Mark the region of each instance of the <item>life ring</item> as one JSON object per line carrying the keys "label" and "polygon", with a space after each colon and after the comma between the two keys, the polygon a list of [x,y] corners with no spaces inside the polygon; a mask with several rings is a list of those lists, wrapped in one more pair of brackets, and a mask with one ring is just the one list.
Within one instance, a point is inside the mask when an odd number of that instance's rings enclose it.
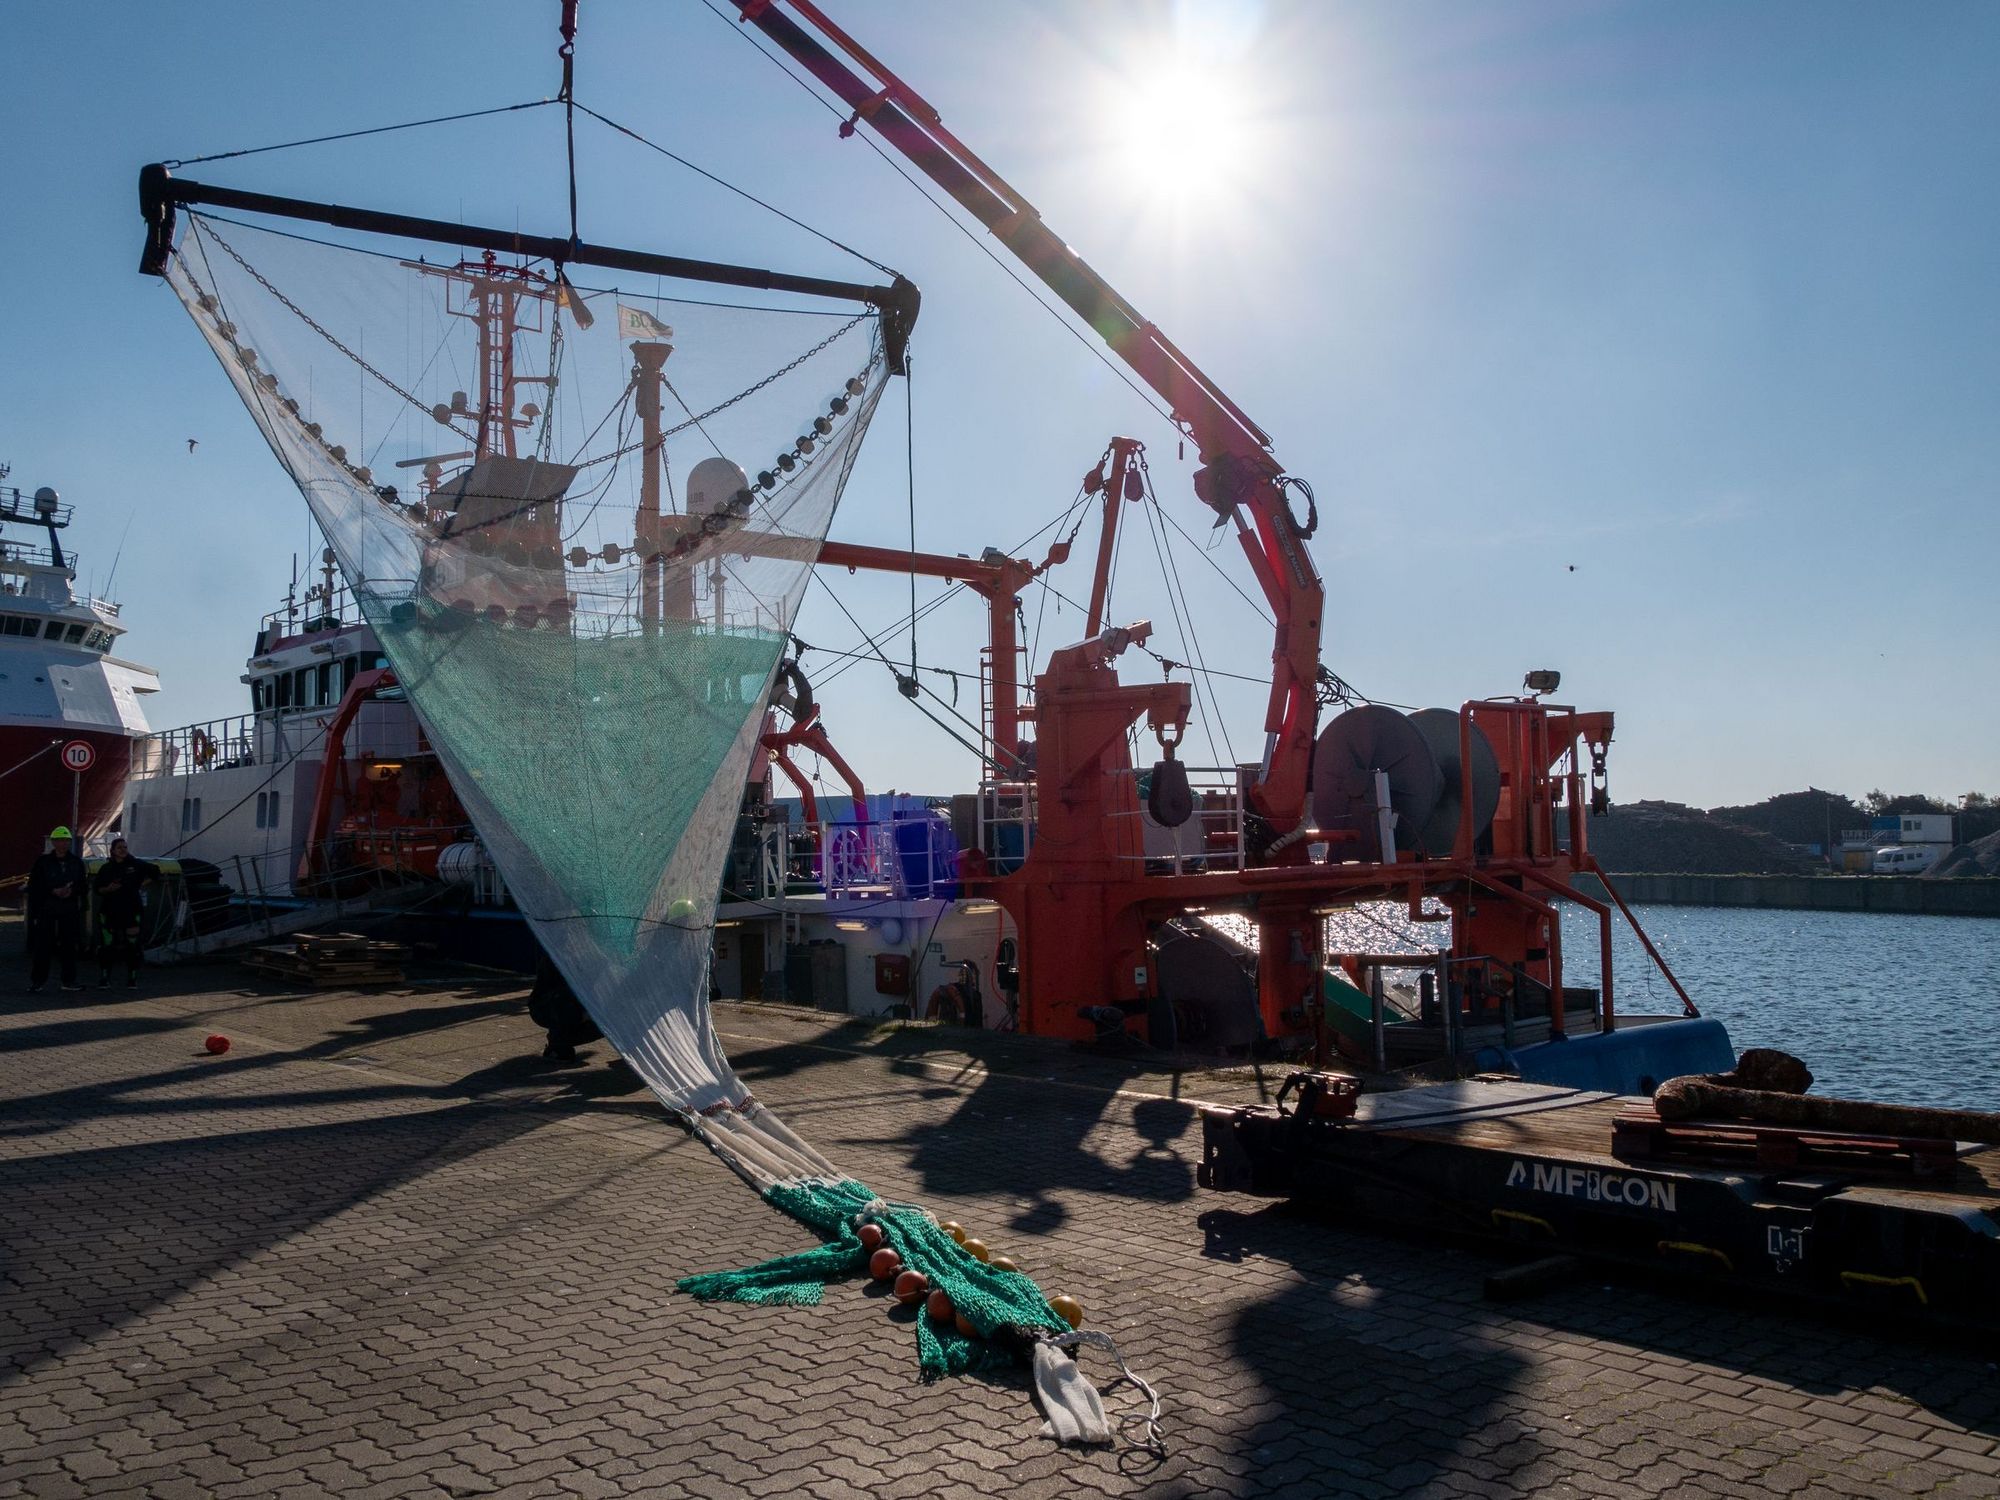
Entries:
{"label": "life ring", "polygon": [[198,767],[205,770],[213,763],[217,754],[217,748],[212,738],[205,730],[198,728],[192,732],[190,747],[192,759]]}

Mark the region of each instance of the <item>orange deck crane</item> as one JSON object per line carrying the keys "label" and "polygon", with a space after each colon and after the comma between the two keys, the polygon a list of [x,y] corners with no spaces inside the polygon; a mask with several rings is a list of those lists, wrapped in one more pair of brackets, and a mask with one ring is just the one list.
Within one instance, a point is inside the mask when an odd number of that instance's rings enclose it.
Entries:
{"label": "orange deck crane", "polygon": [[[1282,469],[1265,432],[1159,329],[1045,225],[1032,203],[944,126],[939,111],[809,0],[735,0],[739,14],[850,109],[843,136],[864,123],[988,230],[1158,395],[1199,455],[1194,492],[1237,537],[1276,622],[1263,757],[1242,775],[1242,802],[1259,829],[1233,868],[1160,869],[1143,848],[1140,777],[1130,762],[1129,737],[1143,721],[1162,750],[1146,799],[1162,822],[1197,816],[1175,753],[1190,712],[1186,683],[1121,684],[1114,663],[1149,627],[1112,627],[1103,617],[1106,571],[1120,493],[1108,493],[1087,639],[1056,651],[1017,714],[1036,728],[1032,774],[1019,798],[1031,839],[1017,869],[989,863],[985,849],[970,852],[967,887],[1001,901],[1020,931],[1022,1029],[1081,1038],[1103,1030],[1106,1017],[1162,1016],[1156,955],[1161,926],[1198,911],[1235,910],[1256,924],[1258,1017],[1267,1040],[1314,1031],[1326,961],[1319,917],[1330,908],[1388,896],[1424,920],[1435,896],[1453,919],[1452,953],[1436,976],[1447,1013],[1513,1015],[1537,996],[1551,1034],[1562,1035],[1573,996],[1563,985],[1558,900],[1579,900],[1598,917],[1603,993],[1589,998],[1603,1027],[1611,1026],[1610,906],[1573,895],[1571,877],[1597,868],[1584,835],[1583,809],[1604,810],[1603,763],[1613,724],[1609,713],[1580,714],[1532,696],[1465,703],[1457,713],[1457,742],[1422,752],[1429,801],[1456,796],[1421,838],[1410,815],[1391,838],[1390,802],[1403,796],[1385,768],[1361,764],[1374,747],[1339,719],[1320,735],[1322,583],[1305,546],[1319,523],[1310,487]],[[1349,810],[1373,802],[1376,820],[1333,817],[1337,776]],[[1136,445],[1112,447],[1121,470]]]}

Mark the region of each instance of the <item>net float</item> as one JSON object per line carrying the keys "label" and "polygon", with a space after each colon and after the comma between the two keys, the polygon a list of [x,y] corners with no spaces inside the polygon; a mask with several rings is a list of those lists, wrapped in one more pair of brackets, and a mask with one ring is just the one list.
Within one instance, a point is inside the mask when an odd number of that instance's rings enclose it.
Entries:
{"label": "net float", "polygon": [[1076,1299],[1067,1295],[1059,1295],[1050,1299],[1050,1308],[1065,1320],[1073,1330],[1081,1327],[1084,1317],[1084,1309]]}
{"label": "net float", "polygon": [[951,1236],[955,1243],[963,1245],[967,1238],[967,1234],[963,1227],[955,1221],[944,1220],[939,1222],[939,1228]]}
{"label": "net float", "polygon": [[955,1313],[954,1318],[954,1328],[962,1336],[968,1338],[976,1338],[980,1336],[975,1325],[962,1313]]}
{"label": "net float", "polygon": [[969,1238],[962,1241],[962,1248],[976,1259],[982,1262],[988,1262],[990,1258],[990,1250],[981,1240]]}
{"label": "net float", "polygon": [[869,1273],[875,1280],[890,1280],[901,1267],[901,1258],[894,1249],[885,1246],[875,1250],[869,1259]]}
{"label": "net float", "polygon": [[1017,1263],[1007,1256],[994,1256],[987,1262],[994,1270],[1018,1273],[1019,1269]]}
{"label": "net float", "polygon": [[943,1289],[937,1289],[930,1292],[926,1301],[926,1311],[932,1323],[942,1326],[951,1326],[956,1315],[955,1310],[948,1294]]}
{"label": "net float", "polygon": [[863,1248],[871,1252],[880,1248],[885,1243],[886,1233],[878,1223],[869,1222],[859,1226],[858,1237]]}
{"label": "net float", "polygon": [[923,1273],[912,1270],[904,1270],[896,1278],[894,1285],[894,1294],[899,1303],[906,1306],[914,1306],[924,1301],[929,1293],[929,1280]]}

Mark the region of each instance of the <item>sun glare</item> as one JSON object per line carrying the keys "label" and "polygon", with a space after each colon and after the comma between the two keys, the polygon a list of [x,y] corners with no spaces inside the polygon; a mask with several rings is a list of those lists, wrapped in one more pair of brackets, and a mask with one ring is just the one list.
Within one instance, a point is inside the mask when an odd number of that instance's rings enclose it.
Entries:
{"label": "sun glare", "polygon": [[1245,170],[1246,135],[1242,102],[1225,71],[1176,61],[1147,74],[1130,87],[1116,104],[1112,122],[1114,144],[1120,167],[1145,195],[1158,199],[1181,199],[1214,191],[1231,174]]}

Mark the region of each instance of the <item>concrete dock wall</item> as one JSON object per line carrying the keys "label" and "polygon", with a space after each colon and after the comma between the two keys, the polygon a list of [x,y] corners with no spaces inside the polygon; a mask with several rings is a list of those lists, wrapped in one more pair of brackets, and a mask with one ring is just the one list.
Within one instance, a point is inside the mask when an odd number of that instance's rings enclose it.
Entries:
{"label": "concrete dock wall", "polygon": [[[2000,917],[2000,877],[1929,880],[1905,876],[1712,875],[1614,872],[1612,878],[1627,902],[1701,906],[1769,908]],[[1602,884],[1593,876],[1579,876],[1575,885],[1585,895],[1602,898]]]}

